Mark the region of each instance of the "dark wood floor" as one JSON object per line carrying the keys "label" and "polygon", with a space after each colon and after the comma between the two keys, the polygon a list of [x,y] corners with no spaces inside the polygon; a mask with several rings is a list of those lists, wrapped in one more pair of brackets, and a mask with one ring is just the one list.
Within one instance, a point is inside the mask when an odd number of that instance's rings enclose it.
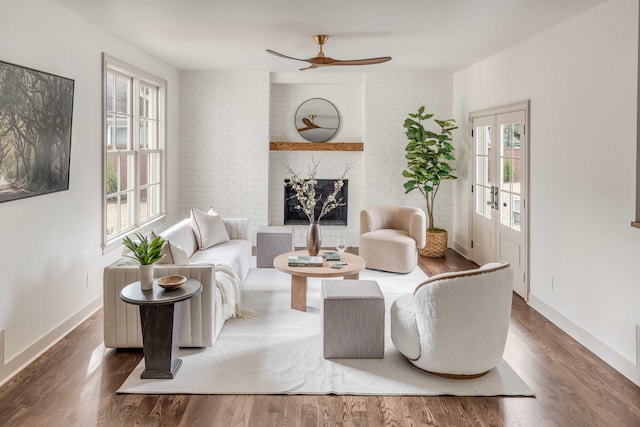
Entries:
{"label": "dark wood floor", "polygon": [[[538,397],[438,397],[227,395],[115,395],[116,391],[143,356],[139,351],[124,352],[104,348],[102,341],[102,311],[95,314],[0,389],[0,426],[300,426],[475,426],[640,426],[640,389],[531,309],[522,299],[515,297],[505,359],[536,393]],[[420,266],[427,274],[468,269],[475,266],[451,250],[443,259],[420,259]]]}

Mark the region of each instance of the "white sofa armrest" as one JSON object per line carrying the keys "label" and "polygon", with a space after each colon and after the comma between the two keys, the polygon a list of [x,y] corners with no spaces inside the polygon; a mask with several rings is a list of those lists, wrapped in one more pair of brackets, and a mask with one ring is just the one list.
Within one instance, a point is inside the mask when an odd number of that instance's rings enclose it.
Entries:
{"label": "white sofa armrest", "polygon": [[[180,347],[201,347],[213,345],[216,336],[225,320],[215,312],[215,301],[220,298],[215,285],[215,271],[213,265],[183,266],[163,264],[154,267],[154,276],[159,277],[178,274],[201,281],[203,289],[201,294],[181,303],[182,309]],[[104,269],[103,293],[104,327],[104,342],[106,348],[142,348],[142,339],[140,319],[138,306],[125,303],[120,298],[120,291],[130,283],[140,280],[139,265],[124,263],[120,260]]]}
{"label": "white sofa armrest", "polygon": [[250,218],[223,218],[223,222],[230,238],[231,239],[239,239],[244,240],[251,241],[250,228]]}

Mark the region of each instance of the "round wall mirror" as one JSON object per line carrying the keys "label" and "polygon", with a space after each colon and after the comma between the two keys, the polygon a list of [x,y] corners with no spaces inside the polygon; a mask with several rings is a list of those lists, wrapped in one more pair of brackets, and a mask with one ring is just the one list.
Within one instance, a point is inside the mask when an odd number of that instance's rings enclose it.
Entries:
{"label": "round wall mirror", "polygon": [[338,111],[334,105],[326,99],[318,98],[311,98],[300,105],[296,111],[295,120],[295,125],[300,136],[309,141],[314,142],[325,142],[332,138],[336,133],[339,127],[340,120]]}

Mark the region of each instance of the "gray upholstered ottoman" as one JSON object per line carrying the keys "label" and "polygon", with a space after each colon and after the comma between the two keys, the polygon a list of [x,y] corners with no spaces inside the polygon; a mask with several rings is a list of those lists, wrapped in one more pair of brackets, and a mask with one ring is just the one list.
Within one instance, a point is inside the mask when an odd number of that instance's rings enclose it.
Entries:
{"label": "gray upholstered ottoman", "polygon": [[324,358],[384,358],[384,297],[375,281],[365,280],[322,280],[322,329]]}
{"label": "gray upholstered ottoman", "polygon": [[256,255],[258,268],[274,268],[273,261],[276,256],[286,252],[290,252],[294,250],[294,232],[292,227],[280,226],[264,226],[258,228],[256,242]]}

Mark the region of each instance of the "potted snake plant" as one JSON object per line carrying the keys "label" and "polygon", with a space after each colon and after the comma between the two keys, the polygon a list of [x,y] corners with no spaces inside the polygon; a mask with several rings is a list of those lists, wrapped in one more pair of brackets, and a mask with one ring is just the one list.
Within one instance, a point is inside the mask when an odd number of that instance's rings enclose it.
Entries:
{"label": "potted snake plant", "polygon": [[162,250],[165,240],[158,236],[150,240],[144,235],[140,233],[135,233],[136,241],[127,236],[123,238],[124,247],[131,252],[124,255],[138,262],[140,266],[140,281],[142,290],[151,290],[153,286],[153,274],[154,264],[163,257]]}
{"label": "potted snake plant", "polygon": [[432,118],[435,114],[425,114],[425,107],[421,106],[416,113],[410,113],[403,126],[406,130],[405,134],[409,141],[405,148],[406,152],[407,168],[401,173],[407,180],[404,184],[405,194],[415,190],[419,191],[425,198],[428,220],[426,244],[424,248],[419,248],[419,253],[424,256],[431,257],[443,257],[448,246],[448,234],[446,230],[436,227],[434,220],[434,209],[436,197],[441,183],[445,180],[450,180],[458,178],[452,174],[454,170],[448,162],[455,160],[453,153],[455,149],[451,144],[452,138],[452,133],[457,127],[454,119],[443,120],[433,119],[440,128],[440,132],[435,132],[425,129],[423,123]]}

